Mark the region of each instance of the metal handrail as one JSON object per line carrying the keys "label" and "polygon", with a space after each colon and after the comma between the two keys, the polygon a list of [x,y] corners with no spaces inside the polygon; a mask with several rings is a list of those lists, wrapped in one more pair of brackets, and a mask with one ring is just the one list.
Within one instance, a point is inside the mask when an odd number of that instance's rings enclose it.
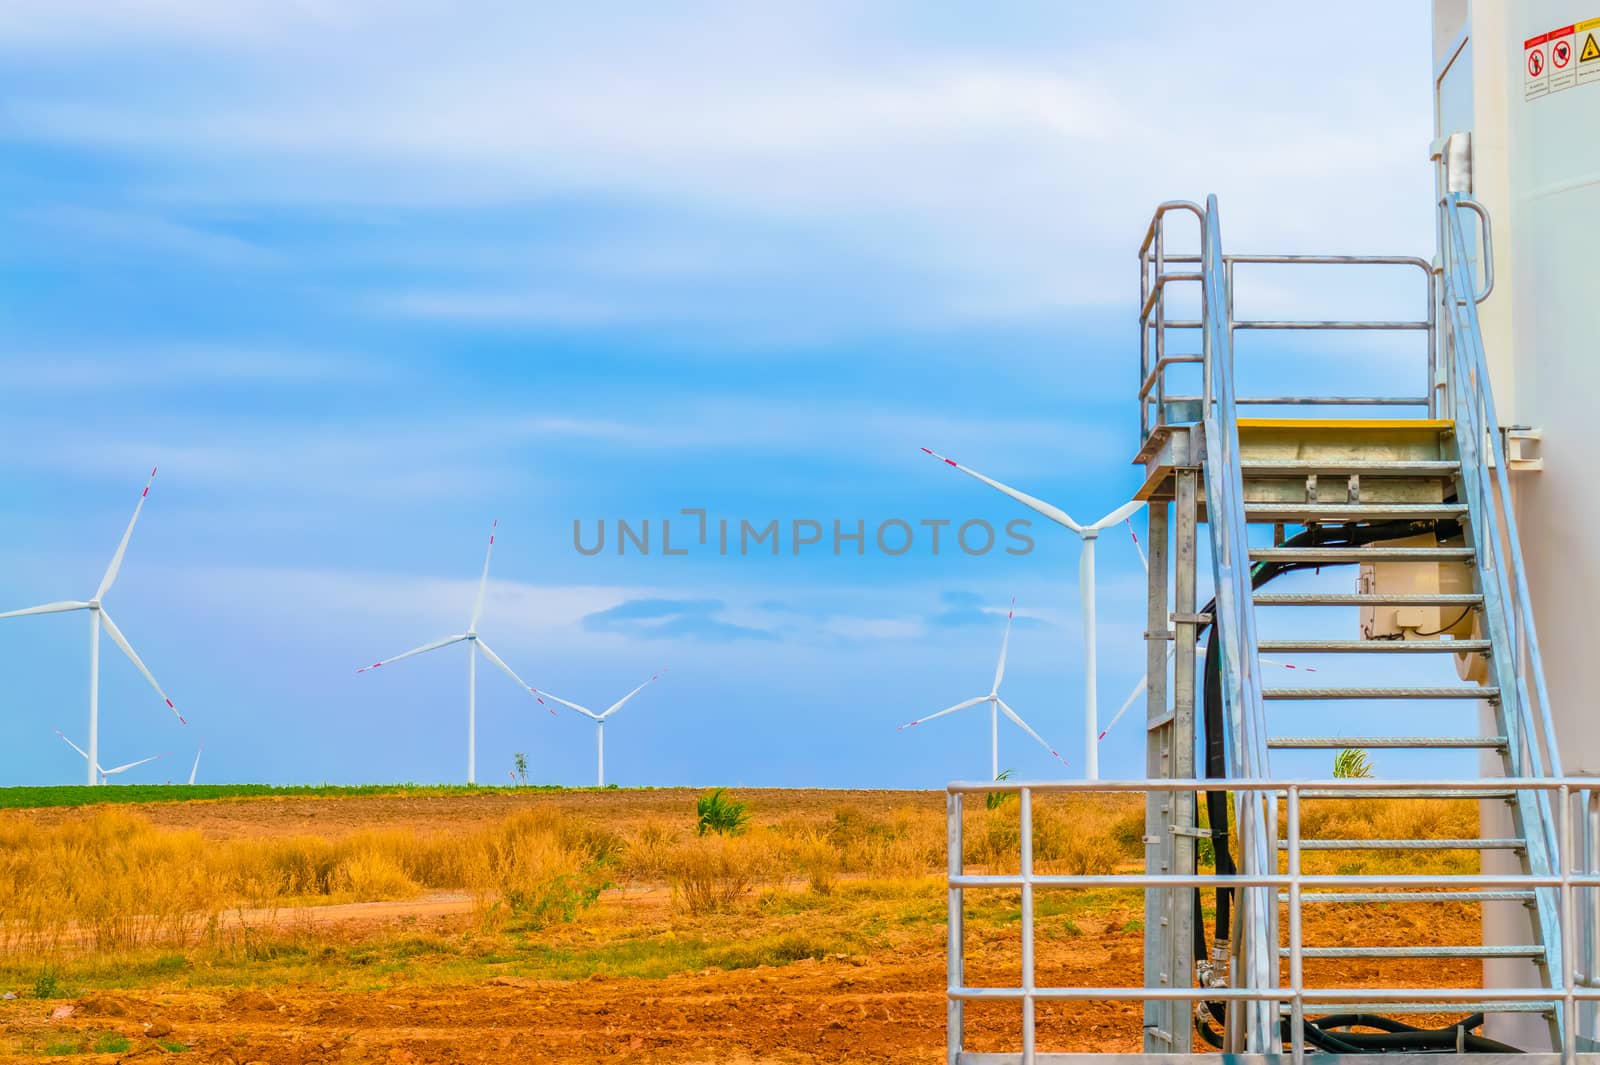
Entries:
{"label": "metal handrail", "polygon": [[[1418,256],[1398,255],[1369,256],[1306,254],[1222,253],[1221,260],[1230,290],[1234,266],[1400,266],[1417,268],[1425,282],[1427,316],[1417,319],[1385,320],[1343,319],[1309,320],[1240,319],[1228,308],[1230,328],[1235,331],[1282,332],[1426,332],[1428,394],[1408,396],[1236,396],[1237,405],[1375,407],[1426,407],[1431,417],[1435,412],[1437,329],[1436,268]],[[1166,402],[1198,398],[1165,394],[1165,372],[1168,366],[1191,360],[1163,358],[1167,330],[1204,330],[1204,320],[1165,318],[1165,291],[1170,281],[1204,281],[1192,271],[1165,273],[1170,267],[1204,264],[1204,253],[1166,253],[1162,217],[1178,208],[1192,212],[1204,223],[1204,211],[1196,204],[1179,201],[1162,205],[1153,218],[1139,250],[1142,268],[1140,389],[1141,440],[1148,440],[1153,430],[1166,425]],[[1151,425],[1150,406],[1156,407],[1155,425]],[[1150,357],[1152,342],[1158,355],[1153,364]],[[1492,273],[1486,284],[1492,288]]]}
{"label": "metal handrail", "polygon": [[[1391,781],[1368,778],[1284,781],[1271,780],[1005,781],[955,782],[947,786],[949,971],[947,987],[948,1065],[964,1064],[964,1004],[969,1001],[1018,1001],[1022,1012],[1022,1045],[1018,1055],[983,1054],[983,1061],[1011,1060],[1026,1065],[1036,1062],[1035,1005],[1042,1001],[1228,1001],[1261,1009],[1271,1020],[1257,1053],[1279,1053],[1281,1009],[1288,1007],[1292,1061],[1305,1061],[1302,1024],[1308,1009],[1358,1003],[1433,1004],[1555,1003],[1566,1017],[1575,1017],[1580,1006],[1600,1011],[1600,985],[1577,963],[1580,955],[1592,957],[1597,949],[1592,932],[1580,953],[1574,931],[1579,892],[1588,892],[1589,905],[1600,912],[1600,792],[1593,778],[1536,778],[1480,780]],[[1416,889],[1516,888],[1554,891],[1559,901],[1565,952],[1550,954],[1550,986],[1406,988],[1306,987],[1302,891],[1309,888]],[[1225,987],[1055,987],[1038,985],[1034,951],[1034,889],[1188,889],[1198,886],[1229,886],[1251,890],[1285,889],[1288,896],[1288,980],[1279,978],[1277,938],[1273,939],[1272,979],[1257,985]],[[1211,877],[1194,874],[1042,874],[1034,872],[1033,803],[1036,795],[1101,793],[1175,794],[1221,787],[1263,798],[1284,797],[1287,851],[1286,871]],[[1302,801],[1340,795],[1427,798],[1502,794],[1507,788],[1542,795],[1552,808],[1559,843],[1550,872],[1451,875],[1309,874],[1302,871]],[[1021,891],[1022,970],[1018,986],[972,986],[964,980],[965,891],[1014,888]],[[1018,873],[1002,875],[967,875],[963,864],[965,795],[1003,793],[1018,795]],[[1238,831],[1277,835],[1276,803],[1255,806],[1270,821],[1252,825],[1239,821]],[[1562,1028],[1561,1062],[1579,1062],[1576,1024]],[[1153,1057],[1118,1054],[1116,1060],[1180,1061],[1189,1057],[1164,1053]],[[1587,825],[1581,842],[1575,830],[1579,821]]]}
{"label": "metal handrail", "polygon": [[[1203,333],[1202,413],[1206,440],[1203,473],[1209,516],[1219,666],[1229,777],[1235,779],[1264,779],[1269,776],[1266,714],[1258,672],[1258,656],[1233,374],[1230,279],[1223,261],[1217,200],[1214,194],[1207,197],[1202,239]],[[1243,987],[1260,990],[1277,982],[1277,901],[1266,887],[1241,890],[1241,971]],[[1276,796],[1255,790],[1238,790],[1234,796],[1238,824],[1252,826],[1239,837],[1245,875],[1264,875],[1277,869]],[[1252,1016],[1243,1050],[1261,1052],[1272,1049],[1277,1025],[1272,1004],[1258,1000],[1247,1006]],[[1261,826],[1273,825],[1270,845]]]}
{"label": "metal handrail", "polygon": [[[1477,311],[1478,300],[1492,288],[1492,267],[1485,266],[1485,282],[1480,293],[1472,276],[1461,212],[1464,207],[1478,213],[1488,251],[1488,218],[1482,209],[1452,192],[1441,203],[1446,244],[1441,257],[1446,292],[1451,387],[1462,480],[1473,515],[1472,539],[1482,584],[1492,582],[1498,595],[1485,599],[1484,622],[1497,646],[1513,648],[1513,661],[1498,655],[1490,662],[1500,688],[1511,766],[1518,775],[1539,778],[1560,777],[1562,768],[1510,488],[1507,458],[1497,419]],[[1562,851],[1548,792],[1532,792],[1518,804],[1530,871],[1545,871]],[[1547,950],[1569,952],[1572,915],[1560,911],[1558,900],[1546,889],[1535,892],[1535,903]],[[1570,1034],[1577,1020],[1569,1010],[1561,1017],[1561,1028]],[[1526,823],[1531,813],[1540,823],[1533,827]]]}
{"label": "metal handrail", "polygon": [[[1460,211],[1463,207],[1479,213],[1487,235],[1487,216],[1479,205],[1452,192],[1443,202],[1448,242],[1443,259],[1452,330],[1452,347],[1458,439],[1471,430],[1473,447],[1486,440],[1497,476],[1491,476],[1488,467],[1480,462],[1475,470],[1479,487],[1496,489],[1498,518],[1503,523],[1510,583],[1521,642],[1526,649],[1528,668],[1517,671],[1518,683],[1524,694],[1531,673],[1541,739],[1545,748],[1544,776],[1563,775],[1544,672],[1508,474],[1510,468],[1496,413],[1476,306],[1481,297],[1473,290]],[[1502,548],[1497,537],[1484,535],[1499,563]],[[1491,264],[1485,270],[1484,293],[1493,289],[1493,276]],[[1507,576],[1502,565],[1501,580]]]}

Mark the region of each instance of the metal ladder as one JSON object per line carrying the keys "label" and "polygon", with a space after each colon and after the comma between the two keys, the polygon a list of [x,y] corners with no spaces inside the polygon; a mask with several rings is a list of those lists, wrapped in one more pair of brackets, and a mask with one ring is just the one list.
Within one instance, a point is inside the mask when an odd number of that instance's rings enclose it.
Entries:
{"label": "metal ladder", "polygon": [[[1510,497],[1507,455],[1494,409],[1475,307],[1493,287],[1488,219],[1476,205],[1453,194],[1440,203],[1441,267],[1405,257],[1229,256],[1222,253],[1217,204],[1170,203],[1159,208],[1141,250],[1141,460],[1154,472],[1145,493],[1178,503],[1178,610],[1165,615],[1165,572],[1152,582],[1152,639],[1175,639],[1174,706],[1167,705],[1165,648],[1151,651],[1150,771],[1171,779],[1193,776],[1194,683],[1183,678],[1202,622],[1216,625],[1229,778],[1272,780],[1271,752],[1349,749],[1487,753],[1509,779],[1562,776]],[[1282,959],[1388,958],[1524,959],[1539,967],[1538,985],[1558,990],[1563,970],[1558,901],[1552,888],[1438,892],[1306,891],[1293,902],[1323,906],[1452,901],[1527,906],[1529,935],[1519,944],[1306,945],[1292,953],[1279,935],[1279,892],[1249,887],[1239,890],[1232,983],[1250,989],[1277,986]],[[1237,396],[1234,377],[1234,333],[1245,330],[1426,331],[1428,343],[1426,394],[1400,397]],[[1426,277],[1428,314],[1411,321],[1237,320],[1231,282],[1240,264],[1417,266]],[[1472,850],[1489,862],[1512,860],[1529,876],[1551,876],[1558,842],[1549,791],[1499,791],[1511,816],[1467,839],[1300,839],[1298,850]],[[1484,683],[1290,686],[1265,683],[1261,654],[1369,656],[1411,664],[1441,655],[1487,656]],[[1263,607],[1292,624],[1308,608],[1421,608],[1475,623],[1460,639],[1257,638],[1257,614]],[[1273,592],[1256,589],[1254,578],[1263,566],[1347,565],[1353,563],[1465,563],[1469,587],[1444,591]],[[1315,708],[1373,701],[1455,703],[1467,723],[1456,729],[1408,730],[1415,734],[1355,735],[1304,724]],[[1193,805],[1151,803],[1146,839],[1161,840],[1151,871],[1193,873]],[[1213,618],[1196,617],[1183,548],[1184,506],[1201,511],[1208,530],[1216,599]],[[1280,1047],[1280,1005],[1264,1001],[1230,1005],[1230,1050],[1263,1053]],[[1371,406],[1424,408],[1425,417],[1401,419],[1243,418],[1238,410],[1252,404],[1296,411]],[[1460,542],[1349,544],[1398,522],[1460,524]],[[1274,832],[1244,833],[1239,865],[1245,876],[1277,875],[1287,843]],[[1552,1049],[1562,1049],[1565,1035],[1559,990],[1547,1000],[1490,1003],[1486,1012],[1531,1012],[1546,1017]],[[1266,788],[1234,794],[1239,824],[1277,825],[1276,797]],[[1168,255],[1165,246],[1166,216],[1186,213],[1200,221],[1200,253]],[[1185,1004],[1151,1003],[1146,1030],[1165,1034],[1166,1046],[1147,1040],[1147,1050],[1175,1050]],[[1188,949],[1185,921],[1174,919],[1157,935],[1146,957],[1175,967]],[[1478,212],[1486,270],[1480,286],[1469,257],[1464,212]],[[1169,315],[1173,292],[1184,283],[1199,285],[1199,316]],[[1445,1001],[1370,1006],[1370,1012],[1450,1013],[1459,1007]],[[1167,385],[1184,367],[1199,368],[1199,394],[1177,395]],[[1298,545],[1280,541],[1286,525],[1306,529]],[[1273,543],[1249,535],[1252,525],[1276,528]],[[1407,797],[1460,795],[1411,787]],[[1317,529],[1338,532],[1336,545],[1321,544]],[[1165,910],[1177,916],[1184,903],[1174,893]],[[1203,500],[1195,499],[1195,474],[1203,481]],[[1198,334],[1200,351],[1182,351]],[[1174,984],[1192,975],[1169,971]]]}

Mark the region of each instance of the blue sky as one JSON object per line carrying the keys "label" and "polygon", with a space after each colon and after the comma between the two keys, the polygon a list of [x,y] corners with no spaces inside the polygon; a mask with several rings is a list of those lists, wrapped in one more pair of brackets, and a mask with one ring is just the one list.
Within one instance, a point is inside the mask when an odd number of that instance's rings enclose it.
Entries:
{"label": "blue sky", "polygon": [[[1262,10],[1259,6],[1009,4],[976,17],[963,5],[646,6],[485,4],[16,0],[0,9],[0,212],[0,443],[7,453],[0,597],[13,606],[90,594],[152,464],[162,469],[108,607],[193,724],[180,728],[109,644],[102,649],[102,760],[172,752],[141,779],[183,777],[198,742],[207,744],[202,780],[455,781],[465,774],[465,676],[458,647],[357,677],[355,667],[465,627],[490,520],[501,526],[482,634],[531,684],[604,706],[659,668],[672,668],[607,729],[607,775],[620,783],[933,786],[987,769],[987,724],[980,713],[897,734],[894,725],[987,689],[1010,596],[1027,622],[1013,634],[1006,698],[1080,768],[1082,716],[1075,543],[1036,522],[1032,554],[844,555],[587,557],[572,549],[572,521],[660,520],[695,506],[736,521],[1011,520],[1016,506],[921,454],[926,445],[1094,519],[1134,490],[1136,245],[1155,202],[1218,193],[1231,249],[1430,254],[1429,39],[1425,5]],[[86,713],[84,615],[4,622],[0,782],[77,782],[80,763],[51,730],[83,739]],[[537,780],[588,782],[593,730],[573,714],[551,719],[499,673],[479,671],[479,779],[494,782],[524,750]],[[1102,712],[1111,712],[1142,671],[1143,581],[1130,543],[1118,533],[1100,550]],[[1106,776],[1141,773],[1141,730],[1122,726],[1101,753]],[[1002,734],[1003,764],[1041,776],[1054,764],[1015,730]],[[1355,353],[1372,375],[1391,372],[1385,350]],[[1262,285],[1261,307],[1291,302],[1294,293]]]}

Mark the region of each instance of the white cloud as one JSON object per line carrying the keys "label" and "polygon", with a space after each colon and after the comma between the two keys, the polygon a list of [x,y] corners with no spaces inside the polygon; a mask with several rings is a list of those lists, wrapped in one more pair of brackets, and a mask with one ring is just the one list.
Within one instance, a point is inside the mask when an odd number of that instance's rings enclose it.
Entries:
{"label": "white cloud", "polygon": [[[24,136],[133,151],[162,161],[144,192],[173,202],[458,208],[546,202],[551,197],[611,198],[694,213],[713,231],[736,231],[755,219],[789,228],[796,256],[825,252],[845,277],[869,269],[881,282],[867,304],[901,321],[1016,319],[1129,300],[1132,252],[1153,204],[1169,197],[1221,192],[1231,247],[1424,248],[1428,239],[1426,12],[1416,16],[1414,43],[1392,19],[1375,39],[1370,11],[1261,13],[1247,4],[1218,10],[1205,22],[1133,8],[1080,28],[1068,19],[1010,23],[1011,41],[921,38],[915,50],[847,6],[623,19],[504,6],[467,21],[455,9],[424,4],[248,7],[228,18],[192,16],[191,4],[145,2],[158,29],[133,39],[188,55],[219,41],[230,58],[228,93],[186,92],[179,79],[113,97],[86,89],[33,90],[10,100],[11,125]],[[591,323],[641,313],[639,302],[618,303],[614,283],[529,286],[514,266],[503,276],[376,294],[373,306],[426,316]],[[618,270],[648,273],[663,249],[624,233],[594,237]],[[100,48],[112,29],[90,22],[77,48]],[[1326,61],[1365,40],[1368,63]],[[670,300],[643,303],[646,316],[670,315]],[[48,43],[70,58],[75,41],[56,34]],[[1415,68],[1394,62],[1409,44],[1419,52]],[[834,316],[852,312],[847,297],[826,308]]]}
{"label": "white cloud", "polygon": [[[13,353],[0,362],[9,392],[69,392],[75,394],[110,389],[126,392],[171,388],[257,387],[268,384],[297,384],[357,379],[370,372],[366,361],[345,353],[210,345],[141,343],[113,351],[72,349],[46,342],[13,344]],[[398,371],[390,365],[384,372],[392,374]]]}
{"label": "white cloud", "polygon": [[51,240],[65,243],[73,259],[80,265],[85,258],[103,256],[136,257],[147,262],[150,256],[174,256],[187,260],[231,267],[271,265],[282,259],[270,250],[232,235],[174,221],[154,214],[59,204],[18,212],[14,217],[14,224],[41,232]]}

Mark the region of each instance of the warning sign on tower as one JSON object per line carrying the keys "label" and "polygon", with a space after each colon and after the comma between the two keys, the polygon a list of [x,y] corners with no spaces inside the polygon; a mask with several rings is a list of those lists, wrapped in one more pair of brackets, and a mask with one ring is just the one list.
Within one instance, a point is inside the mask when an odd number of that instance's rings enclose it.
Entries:
{"label": "warning sign on tower", "polygon": [[1548,34],[1541,34],[1525,41],[1524,52],[1524,69],[1525,99],[1531,100],[1549,93],[1548,62]]}
{"label": "warning sign on tower", "polygon": [[1600,17],[1576,24],[1574,37],[1576,56],[1575,62],[1577,83],[1600,81]]}
{"label": "warning sign on tower", "polygon": [[1576,82],[1576,68],[1574,42],[1575,26],[1569,26],[1552,31],[1548,34],[1549,56],[1548,85],[1551,93],[1572,87]]}
{"label": "warning sign on tower", "polygon": [[1523,57],[1524,95],[1528,101],[1555,94],[1578,85],[1600,81],[1600,17],[1551,30],[1525,40]]}

